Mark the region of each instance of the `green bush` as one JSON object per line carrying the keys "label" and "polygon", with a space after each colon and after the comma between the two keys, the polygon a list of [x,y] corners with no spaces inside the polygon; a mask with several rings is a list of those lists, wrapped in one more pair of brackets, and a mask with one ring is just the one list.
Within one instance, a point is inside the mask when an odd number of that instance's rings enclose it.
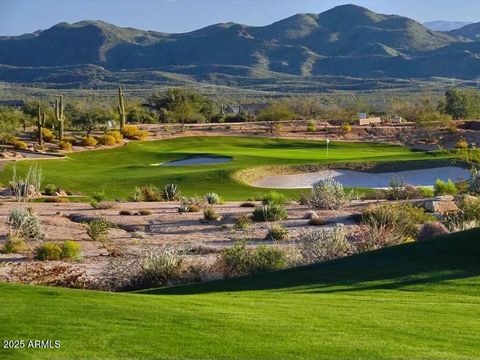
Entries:
{"label": "green bush", "polygon": [[13,233],[21,237],[26,239],[31,238],[41,238],[41,228],[40,221],[37,215],[31,209],[21,208],[15,208],[11,210],[8,221],[8,225]]}
{"label": "green bush", "polygon": [[209,207],[204,210],[204,220],[209,221],[214,221],[218,220],[220,216],[219,215],[214,209],[213,207]]}
{"label": "green bush", "polygon": [[284,194],[274,191],[272,191],[265,194],[264,193],[261,199],[263,204],[264,205],[283,205],[286,203],[286,199]]}
{"label": "green bush", "polygon": [[55,260],[60,260],[61,258],[62,253],[62,249],[58,244],[50,243],[45,243],[37,248],[36,251],[36,258],[40,260],[46,261]]}
{"label": "green bush", "polygon": [[57,187],[53,184],[49,184],[45,186],[44,191],[45,195],[49,196],[53,196],[57,191]]}
{"label": "green bush", "polygon": [[276,221],[280,221],[285,220],[288,216],[287,210],[281,205],[276,204],[272,205],[263,205],[262,207],[258,207],[253,211],[252,218],[253,220],[258,222],[271,221],[275,222]]}
{"label": "green bush", "polygon": [[83,146],[92,147],[97,145],[98,141],[92,136],[84,136],[86,137],[82,138],[81,143]]}
{"label": "green bush", "polygon": [[308,120],[307,127],[307,131],[310,132],[316,132],[317,130],[316,122],[312,120],[310,120],[309,122]]}
{"label": "green bush", "polygon": [[105,198],[105,192],[103,191],[101,192],[96,192],[92,194],[92,198],[96,201],[98,202],[102,202]]}
{"label": "green bush", "polygon": [[58,145],[60,150],[71,151],[72,149],[72,142],[67,142],[69,141],[61,140]]}
{"label": "green bush", "polygon": [[55,138],[55,136],[51,129],[46,128],[42,128],[42,132],[43,140],[46,142],[53,142]]}
{"label": "green bush", "polygon": [[221,196],[216,193],[209,193],[205,194],[205,200],[208,204],[212,205],[216,204],[220,204],[221,202]]}
{"label": "green bush", "polygon": [[111,130],[106,133],[106,135],[113,137],[115,139],[115,143],[121,143],[123,140],[123,136],[120,131],[116,130]]}
{"label": "green bush", "polygon": [[419,194],[422,198],[431,198],[435,196],[434,189],[430,187],[417,187],[417,190]]}
{"label": "green bush", "polygon": [[166,184],[163,189],[162,192],[162,199],[166,201],[175,201],[179,199],[181,194],[181,191],[178,185],[171,183],[173,184]]}
{"label": "green bush", "polygon": [[151,185],[145,185],[147,186],[137,187],[135,188],[134,193],[130,196],[130,200],[132,201],[139,202],[154,202],[161,201],[162,199],[162,194],[155,186]]}
{"label": "green bush", "polygon": [[148,136],[148,132],[140,130],[137,126],[133,125],[126,125],[121,129],[121,133],[123,136],[125,138],[133,140],[143,140],[147,138]]}
{"label": "green bush", "polygon": [[252,221],[250,217],[245,214],[241,214],[235,218],[235,227],[242,230],[247,230],[248,228],[252,223]]}
{"label": "green bush", "polygon": [[68,240],[63,243],[61,247],[61,258],[64,259],[77,261],[82,259],[82,253],[80,245],[76,242],[71,240]]}
{"label": "green bush", "polygon": [[24,251],[28,248],[27,247],[25,240],[21,237],[17,235],[11,234],[10,233],[5,244],[3,250],[4,253],[19,253]]}
{"label": "green bush", "polygon": [[232,247],[224,249],[220,256],[221,267],[225,276],[230,277],[246,275],[252,274],[264,271],[270,271],[284,268],[287,264],[285,251],[280,248],[262,246],[251,249],[246,248],[245,242],[242,242]]}
{"label": "green bush", "polygon": [[23,150],[27,150],[28,148],[27,142],[26,144],[25,142],[18,140],[16,140],[13,144],[15,149]]}
{"label": "green bush", "polygon": [[204,202],[203,198],[200,198],[196,196],[192,196],[194,197],[182,197],[181,199],[181,203],[178,209],[179,213],[188,212],[198,212],[204,206]]}
{"label": "green bush", "polygon": [[351,132],[352,130],[352,126],[348,123],[346,123],[341,126],[341,131],[343,134],[347,134]]}
{"label": "green bush", "polygon": [[87,224],[87,233],[91,240],[93,241],[106,242],[108,239],[108,233],[110,226],[109,222],[104,219],[97,219],[93,220]]}
{"label": "green bush", "polygon": [[306,200],[310,206],[320,209],[336,210],[341,208],[349,203],[351,199],[351,194],[347,194],[344,190],[343,185],[337,181],[333,179],[327,179],[317,182],[313,187],[311,191],[310,195]]}
{"label": "green bush", "polygon": [[299,235],[299,249],[304,263],[312,263],[330,260],[344,256],[352,249],[348,241],[347,241],[345,232],[343,227],[336,227],[332,229],[311,229],[304,232]]}
{"label": "green bush", "polygon": [[114,136],[107,134],[105,134],[98,139],[98,143],[101,145],[110,146],[112,146],[116,144],[116,140]]}
{"label": "green bush", "polygon": [[279,224],[275,224],[268,230],[267,239],[277,241],[284,241],[288,239],[289,233],[288,229]]}
{"label": "green bush", "polygon": [[434,191],[435,195],[455,195],[459,192],[455,184],[450,178],[447,182],[446,182],[438,178],[435,182],[434,187]]}

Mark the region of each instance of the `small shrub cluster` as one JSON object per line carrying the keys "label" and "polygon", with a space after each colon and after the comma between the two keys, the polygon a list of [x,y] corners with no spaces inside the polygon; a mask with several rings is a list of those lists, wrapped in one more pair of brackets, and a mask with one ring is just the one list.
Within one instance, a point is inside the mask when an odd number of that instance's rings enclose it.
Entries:
{"label": "small shrub cluster", "polygon": [[115,139],[115,143],[121,143],[123,140],[123,136],[120,131],[116,130],[111,130],[107,132],[106,135],[114,138]]}
{"label": "small shrub cluster", "polygon": [[116,140],[114,136],[107,134],[103,134],[98,140],[99,145],[112,146],[116,144]]}
{"label": "small shrub cluster", "polygon": [[241,214],[235,218],[235,227],[238,229],[243,230],[247,230],[252,223],[252,221],[250,217],[248,215],[244,214]]}
{"label": "small shrub cluster", "polygon": [[348,123],[346,123],[341,126],[341,132],[346,135],[347,134],[349,134],[352,130],[352,126]]}
{"label": "small shrub cluster", "polygon": [[317,129],[316,122],[312,120],[310,120],[309,122],[308,120],[307,127],[307,132],[308,132],[312,133],[317,131]]}
{"label": "small shrub cluster", "polygon": [[27,142],[26,144],[25,142],[18,140],[16,140],[13,144],[14,148],[16,149],[23,150],[27,150],[28,148]]}
{"label": "small shrub cluster", "polygon": [[212,205],[216,204],[220,204],[222,202],[221,199],[220,195],[219,195],[216,193],[209,193],[205,194],[205,200],[208,204]]}
{"label": "small shrub cluster", "polygon": [[140,130],[137,126],[133,125],[126,125],[122,128],[121,133],[123,137],[131,140],[143,140],[147,138],[148,136],[148,132]]}
{"label": "small shrub cluster", "polygon": [[55,136],[52,130],[47,128],[42,128],[42,136],[44,141],[47,142],[53,142],[55,138]]}
{"label": "small shrub cluster", "polygon": [[64,140],[61,140],[58,145],[60,150],[69,151],[73,150],[72,149],[72,143]]}
{"label": "small shrub cluster", "polygon": [[283,205],[286,203],[286,199],[284,194],[274,191],[272,191],[262,195],[261,200],[263,205]]}
{"label": "small shrub cluster", "polygon": [[344,190],[343,185],[337,181],[333,179],[327,179],[320,181],[314,185],[309,196],[306,196],[304,200],[309,206],[320,209],[336,210],[341,208],[349,203],[351,199],[351,194],[347,194]]}
{"label": "small shrub cluster", "polygon": [[417,240],[422,241],[430,239],[436,237],[444,235],[451,233],[450,232],[443,223],[439,222],[430,222],[422,225],[418,235]]}
{"label": "small shrub cluster", "polygon": [[170,184],[166,184],[163,189],[162,192],[162,199],[166,201],[175,201],[179,199],[181,195],[181,191],[178,185],[172,183]]}
{"label": "small shrub cluster", "polygon": [[34,238],[36,239],[41,238],[42,232],[40,221],[38,217],[31,208],[15,208],[11,210],[8,221],[11,233],[15,235],[25,239]]}
{"label": "small shrub cluster", "polygon": [[276,222],[284,220],[288,217],[287,211],[283,205],[277,204],[270,205],[264,205],[260,207],[255,208],[252,214],[252,219],[257,222],[266,222],[264,221],[272,222]]}
{"label": "small shrub cluster", "polygon": [[283,241],[287,240],[289,236],[289,232],[288,229],[283,226],[279,224],[275,224],[269,228],[268,231],[267,238],[268,240],[279,241]]}
{"label": "small shrub cluster", "polygon": [[207,207],[204,211],[204,220],[209,221],[217,221],[220,217],[220,216],[215,210],[213,207]]}
{"label": "small shrub cluster", "polygon": [[162,199],[162,194],[159,190],[159,189],[152,185],[144,185],[146,186],[137,187],[135,188],[133,193],[130,197],[131,202],[132,201],[139,202],[154,202],[161,201]]}
{"label": "small shrub cluster", "polygon": [[455,195],[459,192],[454,182],[450,179],[446,182],[438,178],[435,182],[434,187],[434,191],[435,195]]}
{"label": "small shrub cluster", "polygon": [[106,242],[108,239],[108,232],[110,228],[110,224],[107,220],[103,219],[97,219],[90,221],[87,225],[87,233],[91,240],[93,241]]}
{"label": "small shrub cluster", "polygon": [[343,257],[351,251],[351,247],[346,238],[346,235],[343,227],[338,226],[332,229],[310,229],[300,234],[298,240],[299,244],[298,246],[304,263],[312,263],[330,260],[340,257]]}
{"label": "small shrub cluster", "polygon": [[462,150],[468,149],[469,146],[467,141],[465,140],[460,140],[455,144],[455,148]]}
{"label": "small shrub cluster", "polygon": [[194,197],[183,197],[180,199],[181,203],[178,209],[178,212],[182,213],[189,212],[199,212],[204,206],[204,199],[196,196],[192,196]]}
{"label": "small shrub cluster", "polygon": [[241,242],[232,247],[223,250],[220,256],[220,266],[225,277],[232,277],[252,274],[264,271],[271,271],[284,268],[287,266],[287,259],[285,251],[282,248],[262,246],[254,248],[247,248],[245,242]]}
{"label": "small shrub cluster", "polygon": [[480,223],[480,198],[465,198],[459,205],[459,211],[454,211],[446,213],[444,216],[443,222],[450,231],[454,232],[467,230],[473,228],[478,227]]}
{"label": "small shrub cluster", "polygon": [[25,241],[24,238],[14,234],[9,234],[5,243],[3,250],[4,253],[20,253],[28,249]]}
{"label": "small shrub cluster", "polygon": [[98,142],[93,136],[84,136],[81,141],[81,145],[85,146],[90,147],[96,146]]}
{"label": "small shrub cluster", "polygon": [[56,194],[57,190],[58,189],[56,185],[52,184],[47,184],[44,189],[44,194],[48,196],[52,196]]}

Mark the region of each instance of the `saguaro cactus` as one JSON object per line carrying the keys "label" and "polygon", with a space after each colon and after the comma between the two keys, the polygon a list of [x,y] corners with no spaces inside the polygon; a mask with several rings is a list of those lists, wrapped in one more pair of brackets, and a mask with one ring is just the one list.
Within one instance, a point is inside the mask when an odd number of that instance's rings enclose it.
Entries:
{"label": "saguaro cactus", "polygon": [[55,114],[55,118],[58,124],[59,128],[59,141],[63,141],[62,140],[64,136],[64,122],[65,118],[64,113],[64,101],[63,96],[60,96],[60,98],[56,98],[55,101],[54,109]]}
{"label": "saguaro cactus", "polygon": [[118,102],[119,102],[118,106],[118,110],[120,121],[120,129],[123,129],[124,125],[125,127],[126,117],[126,113],[125,109],[124,96],[123,91],[121,87],[119,87],[118,90]]}
{"label": "saguaro cactus", "polygon": [[42,113],[41,104],[39,100],[38,105],[37,123],[38,133],[38,142],[40,146],[43,146],[43,133],[42,131],[45,124],[46,116],[46,115],[43,111]]}

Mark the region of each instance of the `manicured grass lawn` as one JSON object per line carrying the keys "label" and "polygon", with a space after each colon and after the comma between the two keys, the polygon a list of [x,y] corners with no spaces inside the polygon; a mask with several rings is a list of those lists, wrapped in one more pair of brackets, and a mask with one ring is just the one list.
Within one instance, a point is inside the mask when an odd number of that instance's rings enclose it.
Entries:
{"label": "manicured grass lawn", "polygon": [[448,359],[478,359],[480,346],[480,229],[461,234],[420,243],[414,243],[317,265],[237,279],[182,287],[158,289],[135,294],[117,294],[30,286],[0,285],[0,332],[2,339],[41,339],[62,340],[61,349],[46,349],[0,350],[0,358],[5,359]]}
{"label": "manicured grass lawn", "polygon": [[[375,162],[440,159],[446,155],[411,151],[405,147],[370,143],[330,143],[328,159],[325,142],[259,138],[233,137],[189,137],[160,141],[130,143],[123,147],[107,150],[72,153],[64,160],[48,160],[40,162],[44,176],[44,184],[52,183],[63,188],[90,195],[95,192],[104,191],[109,198],[126,198],[136,186],[151,184],[161,187],[170,182],[178,183],[185,195],[202,194],[213,191],[219,193],[227,200],[244,200],[264,190],[247,186],[232,179],[232,174],[242,169],[271,165],[310,164],[328,161],[368,161]],[[224,155],[234,157],[231,163],[203,166],[169,167],[150,165],[200,154]],[[11,164],[0,175],[0,182],[7,184],[11,179]],[[24,174],[29,163],[21,161],[18,165],[18,173]],[[294,195],[299,194],[298,190],[285,192]]]}

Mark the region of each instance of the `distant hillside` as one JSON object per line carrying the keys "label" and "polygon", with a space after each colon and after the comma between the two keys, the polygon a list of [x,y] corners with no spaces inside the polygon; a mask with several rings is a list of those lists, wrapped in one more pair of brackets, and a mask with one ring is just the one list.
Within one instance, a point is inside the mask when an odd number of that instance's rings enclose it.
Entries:
{"label": "distant hillside", "polygon": [[15,82],[70,84],[74,86],[89,86],[117,81],[123,71],[138,72],[138,77],[129,75],[129,83],[143,84],[158,71],[191,76],[197,81],[212,81],[212,76],[229,76],[232,84],[249,79],[277,79],[283,76],[334,76],[364,78],[396,78],[400,79],[441,77],[463,79],[475,79],[480,72],[480,56],[476,28],[472,25],[450,32],[435,32],[409,18],[393,15],[383,15],[355,5],[343,5],[320,14],[299,14],[264,27],[255,27],[232,23],[217,24],[188,33],[171,34],[117,27],[102,21],[84,21],[74,24],[60,23],[47,30],[15,37],[0,37],[0,81]]}
{"label": "distant hillside", "polygon": [[461,28],[448,32],[452,36],[459,36],[474,41],[480,41],[480,23],[474,23]]}
{"label": "distant hillside", "polygon": [[455,21],[447,21],[441,20],[439,21],[435,21],[427,22],[423,23],[424,26],[432,30],[437,31],[443,31],[445,32],[455,30],[471,24],[473,24],[471,22]]}

